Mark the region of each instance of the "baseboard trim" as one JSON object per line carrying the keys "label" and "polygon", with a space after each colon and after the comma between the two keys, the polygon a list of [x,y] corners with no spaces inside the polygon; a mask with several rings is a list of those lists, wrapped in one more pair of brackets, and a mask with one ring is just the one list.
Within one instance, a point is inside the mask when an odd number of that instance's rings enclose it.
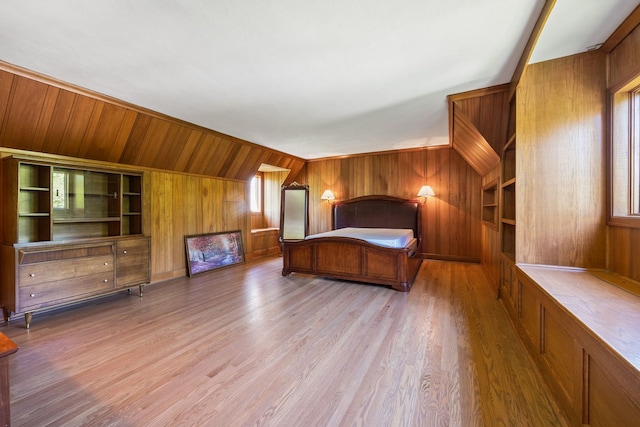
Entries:
{"label": "baseboard trim", "polygon": [[471,263],[480,263],[481,259],[478,257],[470,257],[450,255],[435,254],[427,253],[422,253],[423,259],[430,259],[446,261],[464,262]]}

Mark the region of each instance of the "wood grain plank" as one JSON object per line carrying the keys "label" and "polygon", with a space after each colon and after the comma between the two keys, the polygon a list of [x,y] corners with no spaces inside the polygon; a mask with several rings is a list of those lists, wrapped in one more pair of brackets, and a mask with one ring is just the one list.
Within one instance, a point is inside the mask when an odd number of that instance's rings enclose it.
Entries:
{"label": "wood grain plank", "polygon": [[35,129],[35,134],[33,148],[36,151],[44,151],[46,137],[49,125],[57,104],[57,99],[60,92],[58,88],[49,87],[45,99],[41,114]]}
{"label": "wood grain plank", "polygon": [[517,97],[517,169],[518,179],[516,223],[517,262],[596,268],[606,267],[605,163],[604,159],[606,110],[605,75],[606,68],[605,57],[598,51],[530,65],[519,87]]}
{"label": "wood grain plank", "polygon": [[11,148],[22,148],[29,150],[34,149],[34,141],[36,134],[35,130],[46,98],[47,90],[47,86],[43,84],[31,81],[23,77],[16,76],[13,80],[4,121],[0,141],[3,146]]}
{"label": "wood grain plank", "polygon": [[[103,113],[108,106],[108,104],[97,100],[87,124],[85,133],[81,140],[81,143],[76,147],[77,149],[73,154],[68,154],[74,157],[85,158],[90,158],[88,153],[91,151],[92,142],[97,135],[99,138],[98,129]],[[99,160],[94,158],[93,160]]]}
{"label": "wood grain plank", "polygon": [[[59,141],[59,145],[55,154],[76,157],[81,150],[82,145],[92,119],[95,115],[95,109],[99,108],[95,100],[78,96],[73,96],[74,103],[71,111],[71,115],[66,122],[66,125],[63,136]],[[61,119],[64,117],[62,114]]]}
{"label": "wood grain plank", "polygon": [[217,170],[212,167],[212,162],[219,157],[226,156],[225,148],[229,148],[225,141],[220,137],[212,135],[207,135],[199,148],[199,151],[195,153],[193,165],[192,169],[192,173],[214,175],[210,172]]}
{"label": "wood grain plank", "polygon": [[0,330],[22,347],[11,357],[12,411],[14,425],[64,424],[133,425],[469,425],[569,425],[564,414],[555,410],[555,404],[512,328],[504,328],[509,319],[489,288],[479,265],[426,260],[409,295],[383,288],[299,275],[281,277],[281,258],[268,258],[190,278],[180,278],[145,287],[145,299],[122,294],[47,315],[40,315],[36,327],[27,332],[21,325],[1,326]]}
{"label": "wood grain plank", "polygon": [[138,113],[130,110],[125,110],[123,118],[117,134],[109,151],[108,162],[118,163],[121,159],[130,135],[137,121]]}
{"label": "wood grain plank", "polygon": [[[221,169],[220,175],[230,179],[237,179],[247,181],[257,172],[260,165],[256,163],[256,159],[251,155],[252,149],[248,146],[238,145],[238,150],[233,153],[226,165],[228,167]],[[242,168],[248,164],[251,165],[249,169],[253,171],[248,176],[244,176],[241,172]]]}
{"label": "wood grain plank", "polygon": [[204,179],[199,182],[198,190],[202,196],[200,199],[201,203],[201,208],[199,212],[201,219],[197,224],[201,224],[201,228],[198,232],[205,233],[219,231],[218,224],[222,223],[220,208],[220,200],[222,193],[222,184],[218,180]]}
{"label": "wood grain plank", "polygon": [[209,169],[212,175],[224,177],[229,177],[229,170],[238,157],[239,153],[243,151],[242,145],[234,142],[223,139],[221,144],[222,152],[220,156],[216,156],[212,162]]}
{"label": "wood grain plank", "polygon": [[96,160],[100,160],[111,157],[110,153],[120,133],[126,114],[126,110],[120,107],[108,104],[105,104],[97,121],[95,131],[88,141],[83,157]]}
{"label": "wood grain plank", "polygon": [[[637,59],[640,54],[640,29],[637,27],[627,35],[609,54],[609,72],[607,88],[615,91],[636,77],[640,72],[640,68]],[[633,13],[638,14],[638,8]]]}
{"label": "wood grain plank", "polygon": [[201,195],[189,193],[189,188],[188,184],[190,177],[186,175],[178,174],[170,176],[170,181],[169,196],[171,205],[170,216],[166,217],[165,221],[169,220],[169,234],[166,238],[172,242],[167,249],[169,260],[169,267],[170,271],[175,271],[181,269],[186,269],[185,251],[184,244],[184,236],[192,230],[197,228],[197,224],[189,220],[194,218],[193,214],[198,205],[196,201]]}
{"label": "wood grain plank", "polygon": [[180,152],[175,162],[173,170],[180,172],[185,172],[191,169],[191,165],[193,161],[194,155],[198,151],[201,144],[205,137],[205,134],[199,131],[191,130],[184,144],[184,148]]}
{"label": "wood grain plank", "polygon": [[176,170],[175,166],[180,157],[181,153],[185,150],[185,146],[190,136],[191,130],[183,126],[178,126],[173,123],[158,144],[164,148],[157,151],[157,155],[154,162],[154,167],[165,170]]}
{"label": "wood grain plank", "polygon": [[148,128],[140,145],[141,148],[136,155],[134,159],[134,163],[142,166],[151,167],[155,167],[156,163],[156,159],[160,151],[160,144],[165,134],[171,129],[171,124],[167,121],[154,118],[150,122]]}
{"label": "wood grain plank", "polygon": [[3,133],[3,130],[6,119],[7,112],[9,111],[11,92],[12,86],[13,88],[14,75],[5,71],[0,70],[0,137]]}
{"label": "wood grain plank", "polygon": [[[486,140],[458,105],[454,103],[454,122],[453,147],[476,171],[480,176],[484,176],[497,166],[500,160],[499,156],[491,145]],[[500,116],[502,112],[500,109]]]}
{"label": "wood grain plank", "polygon": [[137,154],[143,149],[143,141],[151,123],[151,117],[140,114],[136,118],[134,124],[128,137],[127,142],[123,150],[119,161],[120,163],[134,165],[135,163]]}

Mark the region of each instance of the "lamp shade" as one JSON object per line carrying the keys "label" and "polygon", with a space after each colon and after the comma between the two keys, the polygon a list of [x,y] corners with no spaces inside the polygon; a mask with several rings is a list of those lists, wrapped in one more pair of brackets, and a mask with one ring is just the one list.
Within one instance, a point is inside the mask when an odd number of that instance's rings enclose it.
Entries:
{"label": "lamp shade", "polygon": [[322,200],[333,200],[336,198],[331,190],[325,190],[321,197]]}
{"label": "lamp shade", "polygon": [[422,186],[417,195],[417,196],[422,197],[433,197],[436,195],[435,194],[431,187],[427,185],[423,186]]}

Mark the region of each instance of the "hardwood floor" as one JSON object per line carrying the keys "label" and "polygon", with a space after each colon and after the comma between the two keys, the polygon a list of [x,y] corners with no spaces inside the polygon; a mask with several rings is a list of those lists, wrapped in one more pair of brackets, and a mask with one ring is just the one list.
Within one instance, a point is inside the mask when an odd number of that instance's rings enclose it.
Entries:
{"label": "hardwood floor", "polygon": [[177,279],[146,287],[143,296],[120,294],[55,313],[35,315],[30,331],[18,320],[0,330],[22,347],[10,359],[12,425],[217,426],[267,425],[272,426],[558,426],[568,425],[556,408],[484,276],[479,265],[426,260],[409,295],[383,287],[335,281],[298,274],[281,277],[282,258],[269,258],[193,277]]}

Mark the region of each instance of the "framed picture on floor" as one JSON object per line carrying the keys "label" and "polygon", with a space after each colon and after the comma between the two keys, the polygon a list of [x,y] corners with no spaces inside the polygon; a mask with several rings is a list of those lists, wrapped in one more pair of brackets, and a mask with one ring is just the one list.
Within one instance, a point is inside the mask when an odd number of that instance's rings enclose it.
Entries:
{"label": "framed picture on floor", "polygon": [[187,267],[189,276],[232,265],[245,262],[241,232],[240,230],[185,236],[185,244],[187,259]]}

